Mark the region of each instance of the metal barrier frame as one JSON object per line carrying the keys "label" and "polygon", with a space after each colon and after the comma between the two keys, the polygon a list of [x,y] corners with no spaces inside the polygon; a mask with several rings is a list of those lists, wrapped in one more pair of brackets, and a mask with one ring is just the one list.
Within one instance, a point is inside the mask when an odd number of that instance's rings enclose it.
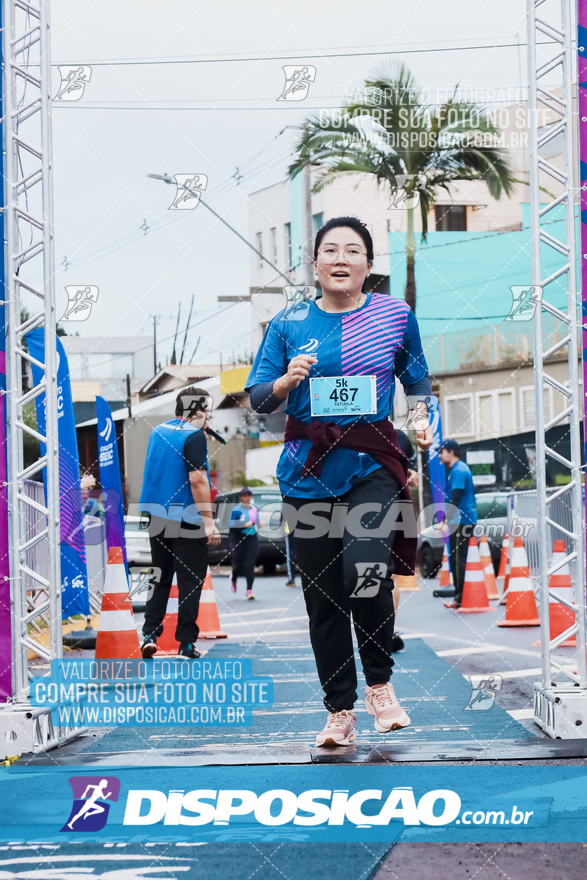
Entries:
{"label": "metal barrier frame", "polygon": [[[57,367],[54,268],[49,0],[2,0],[3,96],[5,267],[7,384],[7,486],[12,619],[12,701],[0,709],[0,732],[9,747],[34,751],[59,745],[82,731],[71,728],[54,728],[47,712],[30,709],[30,689],[29,648],[47,661],[62,657],[62,617],[60,555]],[[42,394],[46,397],[46,430],[44,436],[25,422],[24,407]],[[24,337],[34,328],[44,328],[45,363],[37,362],[27,350]],[[23,461],[23,441],[25,433],[39,440],[46,452],[25,469]],[[46,503],[33,498],[26,481],[46,468]],[[41,620],[49,626],[49,650],[28,636],[28,628]],[[23,374],[27,362],[40,368],[42,380],[23,391]],[[45,527],[31,537],[28,514],[32,510],[45,519]],[[45,544],[49,563],[30,551],[41,542]],[[30,317],[23,318],[24,307],[30,309]]]}
{"label": "metal barrier frame", "polygon": [[[547,13],[539,11],[545,0],[528,0],[529,120],[532,284],[542,289],[542,298],[537,303],[534,316],[534,341],[537,514],[542,662],[541,685],[535,685],[534,721],[551,736],[576,737],[583,722],[582,710],[574,712],[576,730],[572,730],[562,701],[565,690],[579,699],[587,722],[587,666],[585,648],[585,527],[582,516],[579,367],[575,234],[575,172],[572,74],[574,63],[572,40],[572,9],[570,0],[562,0],[557,4],[560,20],[547,20]],[[551,642],[549,623],[549,577],[568,562],[575,590],[575,624]],[[546,445],[545,432],[568,417],[570,428],[570,460]],[[570,482],[553,493],[546,492],[546,456],[556,460],[570,471]],[[545,351],[543,347],[542,315],[544,310],[554,316],[568,329],[562,339]],[[553,658],[553,651],[574,633],[577,638],[577,672],[570,671]],[[547,555],[547,526],[567,538],[568,552],[563,560],[549,566]],[[546,373],[545,365],[551,357],[567,348],[569,385],[565,386]],[[545,424],[543,393],[545,385],[550,385],[566,399],[566,407]],[[538,154],[540,148],[559,135],[564,141],[563,168],[559,169]],[[569,531],[551,518],[550,509],[556,498],[568,499],[573,527]],[[541,247],[551,248],[563,257],[563,265],[548,277],[542,278]],[[558,239],[540,223],[555,208],[564,211],[564,237]],[[563,193],[541,208],[540,202],[540,174],[562,186]],[[553,288],[548,288],[559,278],[566,279],[566,311],[562,311],[549,301]],[[546,108],[554,117],[554,123],[541,131],[539,111]],[[538,63],[537,38],[544,44],[544,36],[550,41],[546,45],[547,61]],[[543,78],[554,76],[560,76],[560,88],[546,88]],[[562,684],[553,684],[553,671],[566,677]]]}

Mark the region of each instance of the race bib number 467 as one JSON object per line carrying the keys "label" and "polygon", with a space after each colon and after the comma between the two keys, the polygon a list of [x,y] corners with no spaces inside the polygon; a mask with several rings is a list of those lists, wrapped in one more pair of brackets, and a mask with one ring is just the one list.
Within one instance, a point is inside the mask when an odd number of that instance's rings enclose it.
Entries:
{"label": "race bib number 467", "polygon": [[347,376],[345,377],[318,377],[310,379],[311,411],[312,416],[345,416],[350,415],[373,414],[377,412],[376,376]]}

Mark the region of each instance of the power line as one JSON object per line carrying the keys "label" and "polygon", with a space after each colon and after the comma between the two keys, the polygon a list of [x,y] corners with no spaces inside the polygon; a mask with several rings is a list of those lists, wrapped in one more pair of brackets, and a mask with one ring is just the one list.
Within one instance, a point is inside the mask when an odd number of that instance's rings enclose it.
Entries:
{"label": "power line", "polygon": [[[136,59],[124,59],[112,60],[104,59],[77,61],[69,61],[67,65],[112,66],[122,66],[137,65],[141,66],[179,64],[203,64],[218,63],[222,64],[248,62],[277,61],[297,61],[302,62],[329,58],[378,57],[393,55],[430,54],[443,52],[466,51],[477,51],[485,49],[519,48],[520,42],[513,43],[496,43],[492,44],[409,49],[386,49],[377,51],[359,52],[344,52],[271,56],[234,57],[224,58],[204,58]],[[536,45],[552,45],[553,41],[540,41]],[[63,66],[63,62],[52,63],[53,67]],[[522,46],[528,45],[523,42]]]}
{"label": "power line", "polygon": [[[202,319],[187,327],[186,326],[186,331],[198,326],[214,318],[219,316],[232,308],[238,303],[234,302],[214,314]],[[128,356],[128,352],[125,352],[118,355],[111,356],[109,360],[92,365],[92,369],[103,364],[108,364],[119,358]],[[132,351],[133,355],[151,348],[153,344],[151,343],[141,348]],[[157,344],[173,339],[175,334],[168,335],[170,336],[157,339]]]}
{"label": "power line", "polygon": [[[256,111],[266,111],[270,109],[273,112],[299,112],[300,108],[296,106],[282,105],[276,108],[264,106],[241,107],[205,106],[188,106],[184,107],[164,106],[158,106],[149,102],[149,106],[132,106],[128,105],[120,106],[115,106],[111,103],[105,104],[88,104],[74,103],[55,105],[60,109],[66,109],[79,110],[83,109],[100,110],[123,110],[121,111],[157,110],[158,112],[176,110],[185,112],[190,110],[201,111],[232,111],[230,112],[243,111],[249,112]],[[326,110],[337,110],[341,108],[338,104],[326,107],[320,108]],[[270,101],[275,100],[272,98],[265,100]]]}
{"label": "power line", "polygon": [[200,198],[200,204],[202,204],[210,211],[224,224],[232,231],[250,248],[276,272],[285,280],[288,285],[291,283],[291,279],[285,275],[258,250],[245,238],[220,215]]}
{"label": "power line", "polygon": [[[501,230],[465,239],[457,240],[453,241],[427,245],[416,245],[415,249],[417,252],[430,249],[449,246],[458,244],[462,244],[503,235],[508,235],[513,233],[529,230],[530,226],[522,226],[518,229],[514,230]],[[541,225],[550,225],[556,223],[564,222],[564,218],[546,221]],[[397,255],[405,255],[406,252],[405,247],[401,250],[393,252],[389,252],[388,256]],[[575,214],[575,220],[579,215]],[[398,230],[398,234],[401,234]]]}
{"label": "power line", "polygon": [[[76,268],[96,259],[106,257],[135,242],[140,240],[145,236],[142,226],[137,228],[110,242],[100,246],[93,251],[67,261],[67,268]],[[263,169],[267,170],[282,159],[282,157],[292,148],[288,147],[280,152],[277,157],[265,161],[246,172],[243,177],[247,179]],[[184,213],[178,213],[177,215],[166,219],[160,218],[156,226],[157,221],[152,221],[148,232],[156,232],[166,228],[173,223],[181,221],[184,217]],[[233,184],[229,178],[221,182],[211,189],[209,193],[213,199],[221,197],[232,189]],[[279,137],[286,129],[282,129],[266,146],[243,166],[244,168],[253,161]]]}
{"label": "power line", "polygon": [[[75,103],[52,105],[62,110],[155,110],[166,113],[170,110],[180,110],[185,112],[189,110],[204,111],[214,110],[214,112],[225,110],[235,113],[243,110],[249,113],[255,111],[288,112],[292,113],[301,108],[283,104],[278,107],[274,107],[270,104],[276,99],[272,98],[242,98],[248,101],[256,100],[255,106],[243,107],[221,106],[219,102],[224,99],[219,98],[217,102],[211,100],[211,105],[195,105],[180,107],[158,104],[147,100],[141,104],[137,101],[134,105],[128,104],[118,105],[111,101],[106,104],[91,104]],[[315,104],[308,104],[305,110],[341,110],[340,104],[316,107]],[[488,106],[492,107],[498,104],[503,104],[510,106],[521,103],[521,99],[517,101],[504,99],[503,101],[490,101]],[[268,103],[258,106],[258,101],[264,101]],[[315,101],[322,100],[316,97]]]}

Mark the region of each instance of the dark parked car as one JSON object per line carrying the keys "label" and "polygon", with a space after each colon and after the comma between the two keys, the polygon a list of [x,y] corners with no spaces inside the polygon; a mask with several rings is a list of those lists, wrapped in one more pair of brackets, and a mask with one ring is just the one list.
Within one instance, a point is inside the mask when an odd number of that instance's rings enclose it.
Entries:
{"label": "dark parked car", "polygon": [[[258,527],[259,549],[256,565],[262,565],[265,574],[272,574],[278,565],[286,563],[285,536],[282,518],[282,498],[278,489],[264,488],[252,488],[253,503],[259,510],[259,517],[264,526]],[[209,548],[209,558],[210,564],[230,565],[230,554],[228,548],[228,535],[231,510],[240,502],[238,490],[217,496],[215,500],[217,507],[216,523],[221,534],[221,545]]]}
{"label": "dark parked car", "polygon": [[[507,506],[508,492],[488,492],[477,494],[476,499],[476,505],[478,520],[478,525],[483,525],[484,533],[488,540],[493,563],[497,574],[498,570],[504,534],[507,529]],[[439,526],[431,526],[418,533],[418,560],[421,576],[425,578],[434,578],[441,566],[445,542]]]}

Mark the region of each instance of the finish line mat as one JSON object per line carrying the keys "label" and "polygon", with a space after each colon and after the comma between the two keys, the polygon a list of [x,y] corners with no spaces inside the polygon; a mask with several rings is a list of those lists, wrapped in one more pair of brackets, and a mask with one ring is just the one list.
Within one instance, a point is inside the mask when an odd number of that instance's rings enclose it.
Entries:
{"label": "finish line mat", "polygon": [[304,763],[336,760],[354,762],[474,759],[502,757],[539,757],[532,747],[552,748],[552,741],[530,737],[527,730],[495,703],[489,710],[475,711],[465,709],[471,697],[471,684],[419,639],[413,639],[403,653],[395,655],[393,680],[398,697],[411,718],[411,727],[387,734],[379,734],[374,730],[372,717],[367,714],[362,699],[365,683],[358,656],[356,660],[359,677],[356,746],[336,750],[314,749],[314,737],[324,724],[326,712],[311,648],[303,643],[215,644],[205,657],[212,661],[230,657],[252,659],[254,674],[271,676],[274,682],[274,704],[267,709],[254,709],[253,725],[237,729],[226,727],[119,727],[90,743],[69,757],[57,758],[57,763],[157,763]]}

